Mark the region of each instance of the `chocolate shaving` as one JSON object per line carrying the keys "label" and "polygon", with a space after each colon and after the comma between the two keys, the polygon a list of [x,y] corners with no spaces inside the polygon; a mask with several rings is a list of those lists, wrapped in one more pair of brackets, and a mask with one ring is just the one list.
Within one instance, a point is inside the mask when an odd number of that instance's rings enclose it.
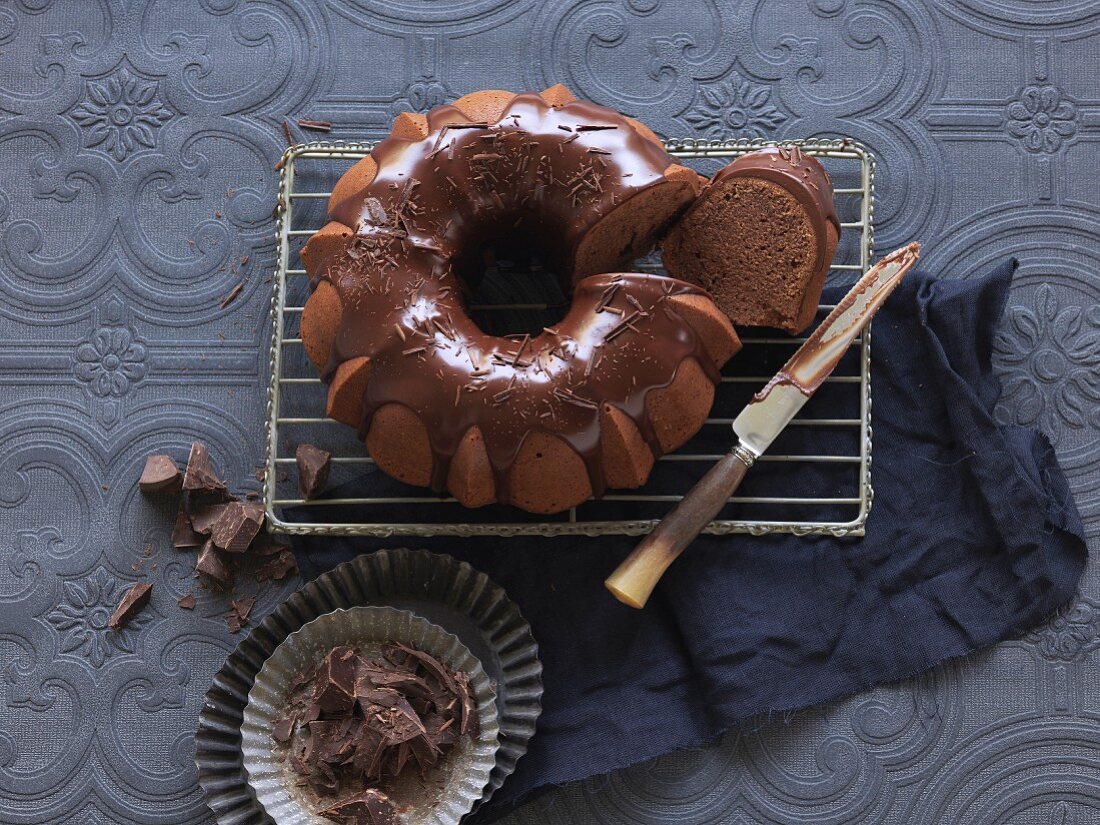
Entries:
{"label": "chocolate shaving", "polygon": [[224,296],[220,302],[220,308],[225,309],[239,296],[245,285],[245,281],[241,281],[234,286],[228,294]]}
{"label": "chocolate shaving", "polygon": [[176,463],[170,456],[158,454],[148,456],[142,473],[138,483],[140,489],[143,493],[156,494],[170,494],[179,493],[182,488],[182,476]]}
{"label": "chocolate shaving", "polygon": [[230,612],[227,616],[227,624],[231,633],[238,633],[247,621],[256,600],[255,597],[242,597],[230,602]]}
{"label": "chocolate shaving", "polygon": [[117,631],[123,628],[138,615],[150,601],[152,585],[142,582],[137,582],[124,594],[118,606],[108,620],[108,627],[112,630]]}
{"label": "chocolate shaving", "polygon": [[196,605],[196,599],[193,593],[189,592],[177,601],[178,606],[182,609],[189,610],[193,610]]}
{"label": "chocolate shaving", "polygon": [[284,549],[273,558],[256,569],[253,577],[259,582],[270,580],[280,581],[293,573],[297,573],[298,569],[294,555],[289,549]]}
{"label": "chocolate shaving", "polygon": [[397,809],[386,795],[378,789],[369,788],[354,796],[348,798],[320,811],[320,815],[340,825],[400,825],[401,821],[397,813]]}
{"label": "chocolate shaving", "polygon": [[310,444],[302,444],[297,447],[295,456],[298,473],[298,484],[300,495],[307,500],[315,498],[324,488],[328,480],[330,470],[331,454]]}
{"label": "chocolate shaving", "polygon": [[298,119],[297,123],[300,128],[310,130],[325,132],[330,132],[332,129],[332,123],[327,121],[320,120]]}

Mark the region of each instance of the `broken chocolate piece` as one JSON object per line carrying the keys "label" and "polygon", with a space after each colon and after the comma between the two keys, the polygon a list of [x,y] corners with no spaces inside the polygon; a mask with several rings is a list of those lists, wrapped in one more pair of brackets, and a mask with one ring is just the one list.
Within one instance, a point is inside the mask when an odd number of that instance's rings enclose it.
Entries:
{"label": "broken chocolate piece", "polygon": [[181,492],[182,486],[182,476],[176,463],[170,456],[158,454],[148,456],[142,473],[138,483],[141,492],[151,494],[168,494]]}
{"label": "broken chocolate piece", "polygon": [[331,651],[321,664],[315,677],[313,699],[324,712],[337,714],[350,712],[355,704],[355,687],[358,658],[354,650],[349,647],[338,647]]}
{"label": "broken chocolate piece", "polygon": [[189,518],[193,530],[202,535],[209,536],[215,525],[220,519],[228,504],[222,503],[220,504],[210,504],[198,507],[192,508]]}
{"label": "broken chocolate piece", "polygon": [[230,612],[227,617],[227,623],[229,628],[232,633],[238,633],[247,621],[256,600],[256,597],[243,597],[230,601]]}
{"label": "broken chocolate piece", "polygon": [[262,556],[269,556],[290,550],[290,546],[279,540],[272,534],[265,531],[261,531],[253,542],[250,550],[253,555]]}
{"label": "broken chocolate piece", "polygon": [[111,630],[118,631],[125,627],[150,601],[152,585],[142,582],[137,582],[124,594],[118,606],[109,619],[108,626]]}
{"label": "broken chocolate piece", "polygon": [[224,494],[227,490],[226,485],[218,478],[206,447],[200,442],[193,442],[183,480],[182,490],[192,492],[218,494]]}
{"label": "broken chocolate piece", "polygon": [[178,606],[183,609],[188,610],[193,610],[196,605],[196,600],[194,594],[189,592],[178,600]]}
{"label": "broken chocolate piece", "polygon": [[245,552],[259,531],[264,521],[264,507],[259,503],[233,501],[221,506],[218,516],[211,526],[210,534],[215,545],[228,552],[239,553]]}
{"label": "broken chocolate piece", "polygon": [[384,793],[374,788],[369,788],[356,795],[341,801],[321,811],[320,815],[340,825],[401,825],[395,806]]}
{"label": "broken chocolate piece", "polygon": [[278,555],[256,569],[254,575],[257,582],[269,580],[281,581],[291,574],[298,572],[296,561],[292,552],[288,549],[283,549]]}
{"label": "broken chocolate piece", "polygon": [[[400,644],[385,644],[377,659],[365,660],[348,646],[334,648],[319,665],[292,678],[289,716],[301,724],[300,737],[295,737],[287,757],[305,781],[317,794],[334,795],[365,780],[379,781],[402,773],[414,761],[422,774],[437,764],[462,735],[475,736],[478,729],[477,710],[467,674],[456,672],[428,653]],[[273,737],[282,744],[283,729]]]}
{"label": "broken chocolate piece", "polygon": [[293,734],[294,724],[294,720],[291,716],[281,720],[276,724],[273,730],[273,737],[278,743],[282,744],[288,742]]}
{"label": "broken chocolate piece", "polygon": [[185,505],[181,501],[177,516],[177,519],[172,531],[170,540],[173,547],[179,549],[198,547],[202,545],[204,538],[200,533],[194,530],[190,519],[187,514]]}
{"label": "broken chocolate piece", "polygon": [[195,566],[196,571],[213,580],[222,584],[228,583],[231,577],[231,573],[221,550],[216,547],[212,540],[208,539],[203,546],[198,556]]}
{"label": "broken chocolate piece", "polygon": [[323,490],[329,475],[331,454],[310,444],[300,444],[297,448],[295,455],[298,473],[299,485],[299,491],[303,499],[309,500],[315,497]]}

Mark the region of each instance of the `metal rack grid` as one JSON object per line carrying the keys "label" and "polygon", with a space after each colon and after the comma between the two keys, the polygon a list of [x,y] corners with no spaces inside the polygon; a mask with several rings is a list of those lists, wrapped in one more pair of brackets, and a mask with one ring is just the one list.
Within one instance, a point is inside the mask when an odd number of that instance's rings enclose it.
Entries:
{"label": "metal rack grid", "polygon": [[[392,482],[385,494],[303,502],[294,485],[294,446],[304,442],[332,446],[334,475],[348,481],[368,471],[372,462],[350,428],[324,417],[325,389],[313,371],[290,363],[305,362],[296,329],[309,282],[294,249],[322,226],[330,185],[347,168],[370,152],[371,143],[316,142],[290,147],[283,157],[277,223],[278,259],[271,306],[273,328],[267,414],[267,455],[264,494],[267,517],[275,532],[306,535],[413,536],[541,535],[639,535],[648,532],[692,484],[687,477],[675,491],[616,491],[557,516],[532,517],[506,505],[494,505],[492,520],[478,520],[483,510],[468,510],[427,490]],[[813,435],[827,429],[853,435],[850,448],[834,454],[778,450],[758,462],[789,468],[788,479],[804,469],[856,469],[855,478],[835,482],[831,495],[740,494],[703,531],[709,533],[862,535],[871,504],[870,328],[854,342],[853,372],[832,375],[826,383],[849,395],[857,414],[842,418],[812,418],[813,401],[795,418],[790,429]],[[869,268],[873,239],[874,157],[851,139],[772,142],[758,140],[726,142],[683,139],[666,142],[670,154],[691,164],[731,158],[766,146],[795,145],[824,162],[833,177],[846,252],[830,270],[829,280],[854,279]],[[728,364],[716,395],[715,410],[729,391],[752,392],[767,381],[774,369],[747,376],[735,371],[747,352],[774,353],[777,368],[803,339],[748,330],[742,335],[743,351]],[[703,431],[721,432],[720,441],[702,453],[689,444],[658,461],[653,475],[664,465],[692,466],[700,476],[734,441],[729,428],[736,410],[708,419]],[[634,509],[625,517],[607,518],[596,507],[613,502]],[[826,518],[798,517],[799,508],[823,508],[839,513]],[[475,309],[528,310],[542,305],[511,303]],[[727,509],[762,507],[767,517],[739,512],[727,517]],[[322,168],[314,175],[298,171],[305,161],[316,161]],[[293,521],[283,518],[283,507],[318,508],[299,510]],[[642,263],[637,270],[662,272],[658,264]],[[331,444],[332,432],[342,432],[343,442]],[[819,307],[818,322],[833,306]]]}

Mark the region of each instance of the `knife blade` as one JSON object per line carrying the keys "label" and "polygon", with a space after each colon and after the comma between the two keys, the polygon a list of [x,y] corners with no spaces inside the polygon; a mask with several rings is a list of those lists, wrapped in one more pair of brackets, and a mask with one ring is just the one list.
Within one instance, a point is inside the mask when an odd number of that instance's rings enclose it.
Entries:
{"label": "knife blade", "polygon": [[912,243],[885,256],[862,277],[778,372],[733,421],[732,427],[742,446],[756,457],[760,456],[789,423],[834,369],[860,332],[919,257],[919,244]]}
{"label": "knife blade", "polygon": [[720,511],[757,458],[761,456],[836,367],[846,351],[884,301],[919,258],[919,244],[912,243],[885,256],[863,276],[771,380],[734,420],[732,427],[739,440],[729,453],[719,460],[604,582],[606,587],[617,599],[634,608],[643,607],[663,573],[687,546]]}

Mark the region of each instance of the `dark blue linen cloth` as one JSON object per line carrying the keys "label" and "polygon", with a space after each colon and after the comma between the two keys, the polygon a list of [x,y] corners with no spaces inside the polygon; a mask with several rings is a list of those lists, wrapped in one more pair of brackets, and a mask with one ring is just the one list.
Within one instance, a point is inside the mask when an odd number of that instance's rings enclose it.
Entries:
{"label": "dark blue linen cloth", "polygon": [[[478,818],[492,818],[546,787],[596,775],[680,748],[708,743],[732,725],[753,715],[805,707],[907,676],[1032,628],[1072,596],[1087,557],[1081,523],[1049,440],[1038,431],[997,425],[991,414],[1001,388],[991,368],[992,342],[1016,265],[1010,260],[984,276],[946,282],[914,272],[901,285],[874,321],[872,355],[875,499],[864,538],[769,536],[702,537],[674,564],[642,612],[620,605],[602,588],[603,579],[637,542],[631,538],[421,539],[414,544],[465,559],[506,588],[531,622],[545,667],[544,712],[527,756]],[[406,540],[300,538],[294,543],[304,576],[312,577],[361,552],[410,543]],[[779,473],[784,484],[807,482],[782,476],[783,468],[758,464],[749,477]],[[843,290],[831,289],[825,297],[835,302]],[[814,438],[838,437],[816,429]],[[355,493],[354,482],[338,494]]]}

